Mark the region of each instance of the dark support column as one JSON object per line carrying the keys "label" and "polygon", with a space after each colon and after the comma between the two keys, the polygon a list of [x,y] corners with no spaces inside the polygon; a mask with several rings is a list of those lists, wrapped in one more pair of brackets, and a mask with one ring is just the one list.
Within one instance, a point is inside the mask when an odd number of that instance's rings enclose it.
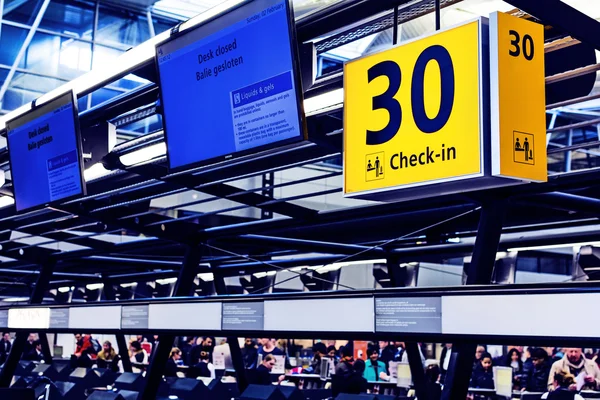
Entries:
{"label": "dark support column", "polygon": [[[465,343],[453,344],[451,356],[446,377],[442,396],[442,400],[453,400],[459,398],[466,398],[472,372],[476,348],[477,344]],[[463,394],[463,397],[454,397]]]}
{"label": "dark support column", "polygon": [[236,373],[237,382],[238,388],[241,394],[249,385],[248,379],[246,373],[245,365],[237,337],[227,337],[227,342],[229,345],[233,366]]}
{"label": "dark support column", "polygon": [[436,30],[440,30],[441,26],[441,13],[440,0],[435,0],[435,20]]}
{"label": "dark support column", "polygon": [[386,263],[391,287],[413,287],[417,286],[417,282],[420,263],[414,263],[402,265],[397,257],[387,257],[387,261]]}
{"label": "dark support column", "polygon": [[[172,347],[175,339],[175,335],[160,335],[158,344],[146,375],[146,384],[143,390],[138,397],[138,400],[155,400],[162,379],[164,370]],[[190,295],[194,287],[194,282],[201,257],[201,252],[199,246],[191,246],[187,249],[174,291],[174,297],[185,297]]]}
{"label": "dark support column", "polygon": [[[506,204],[505,200],[494,200],[484,203],[481,212],[477,235],[471,262],[465,269],[463,273],[463,280],[466,285],[483,284],[489,284],[492,278],[499,241],[501,233]],[[471,377],[477,343],[454,343],[442,396],[442,400],[453,400],[466,398]]]}
{"label": "dark support column", "polygon": [[50,349],[48,338],[46,333],[39,333],[39,339],[41,344],[44,361],[47,365],[52,363],[52,355]]}
{"label": "dark support column", "polygon": [[[121,358],[123,364],[123,368],[124,372],[132,372],[132,366],[128,350],[128,345],[124,334],[120,333],[116,333],[117,346],[119,350],[119,354]],[[111,282],[104,278],[104,287],[103,289],[106,299],[111,301],[116,300],[116,294],[113,286]]]}
{"label": "dark support column", "polygon": [[402,267],[400,263],[396,257],[388,257],[386,262],[391,286],[394,287],[406,287],[406,282],[407,272],[406,267]]}
{"label": "dark support column", "polygon": [[408,358],[410,368],[413,382],[415,389],[416,393],[416,397],[420,399],[425,397],[425,378],[424,367],[422,363],[420,350],[417,342],[406,342],[406,351]]}
{"label": "dark support column", "polygon": [[393,22],[393,33],[392,44],[396,46],[398,39],[398,19],[399,9],[397,5],[394,7]]}
{"label": "dark support column", "polygon": [[225,282],[225,280],[222,275],[217,272],[217,269],[215,265],[211,265],[211,268],[213,272],[214,281],[213,282],[216,294],[221,295],[225,295],[227,294],[227,290]]}
{"label": "dark support column", "polygon": [[[0,374],[0,387],[5,388],[9,386],[19,361],[21,358],[29,333],[30,332],[17,332],[11,351]],[[42,264],[39,276],[31,294],[29,304],[37,304],[41,303],[51,278],[55,265],[55,261],[47,261]]]}
{"label": "dark support column", "polygon": [[[229,345],[232,362],[236,375],[238,387],[241,394],[246,389],[249,383],[247,377],[245,365],[237,337],[227,337],[227,342]],[[223,276],[217,273],[217,269],[213,267],[214,282],[215,290],[218,295],[227,295],[227,290]]]}
{"label": "dark support column", "polygon": [[491,282],[496,256],[501,234],[504,215],[506,205],[504,201],[491,201],[483,205],[481,212],[477,235],[471,262],[463,271],[463,283],[467,285],[488,284]]}

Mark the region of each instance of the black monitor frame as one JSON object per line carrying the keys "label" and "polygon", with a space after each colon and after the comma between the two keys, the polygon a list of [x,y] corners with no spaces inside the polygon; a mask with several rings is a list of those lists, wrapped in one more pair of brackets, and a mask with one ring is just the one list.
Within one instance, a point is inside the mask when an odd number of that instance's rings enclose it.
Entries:
{"label": "black monitor frame", "polygon": [[28,208],[20,209],[17,206],[16,190],[17,184],[13,177],[12,183],[13,187],[13,194],[15,201],[15,207],[18,213],[24,213],[46,208],[58,204],[64,203],[87,195],[87,190],[84,175],[84,167],[82,139],[79,121],[78,104],[74,92],[70,90],[40,105],[34,103],[30,110],[6,122],[6,138],[10,164],[12,170],[12,153],[10,150],[9,132],[13,129],[17,128],[38,118],[54,110],[63,105],[71,103],[73,115],[75,132],[76,148],[80,172],[81,192],[72,196],[46,203],[42,203]]}
{"label": "black monitor frame", "polygon": [[306,119],[304,111],[303,93],[299,53],[295,22],[292,3],[291,0],[284,0],[286,8],[288,27],[288,35],[290,42],[293,78],[295,89],[299,127],[301,131],[300,134],[295,137],[252,148],[207,159],[198,161],[176,167],[171,167],[171,159],[169,153],[167,121],[167,117],[164,108],[164,100],[160,72],[158,50],[160,46],[184,36],[192,33],[197,29],[220,18],[225,15],[255,2],[268,0],[246,0],[212,17],[205,20],[189,29],[182,31],[172,30],[170,36],[164,40],[156,44],[155,49],[155,56],[154,60],[158,78],[159,94],[162,105],[160,106],[163,122],[163,131],[165,137],[167,164],[170,173],[174,173],[188,170],[229,160],[250,154],[254,154],[269,150],[273,150],[288,145],[308,140]]}

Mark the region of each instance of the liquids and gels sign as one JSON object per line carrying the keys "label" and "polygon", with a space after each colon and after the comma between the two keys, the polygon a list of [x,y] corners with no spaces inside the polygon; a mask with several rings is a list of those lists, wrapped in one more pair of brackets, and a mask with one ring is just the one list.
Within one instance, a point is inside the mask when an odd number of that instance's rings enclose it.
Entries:
{"label": "liquids and gels sign", "polygon": [[483,175],[483,153],[482,52],[482,21],[476,20],[399,46],[383,52],[348,62],[344,69],[345,106],[344,117],[344,191],[347,196],[368,197],[373,194],[411,187],[460,180]]}

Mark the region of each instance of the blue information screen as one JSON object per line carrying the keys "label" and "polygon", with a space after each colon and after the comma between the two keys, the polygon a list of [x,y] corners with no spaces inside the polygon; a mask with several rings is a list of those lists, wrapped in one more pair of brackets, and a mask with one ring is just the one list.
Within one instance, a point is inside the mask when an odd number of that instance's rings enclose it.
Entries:
{"label": "blue information screen", "polygon": [[81,158],[79,144],[78,125],[74,111],[73,94],[70,92],[7,123],[7,132],[12,180],[17,211],[27,210],[84,194],[85,190],[82,180]]}
{"label": "blue information screen", "polygon": [[173,170],[279,142],[302,138],[303,134],[298,102],[300,90],[297,86],[294,52],[290,38],[290,17],[288,0],[254,0],[182,35],[157,46],[157,57],[164,114],[169,165]]}

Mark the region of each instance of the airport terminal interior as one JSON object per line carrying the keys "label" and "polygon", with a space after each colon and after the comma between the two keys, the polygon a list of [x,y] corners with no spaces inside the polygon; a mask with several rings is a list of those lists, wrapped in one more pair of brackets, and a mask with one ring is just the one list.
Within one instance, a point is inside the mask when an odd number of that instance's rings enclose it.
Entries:
{"label": "airport terminal interior", "polygon": [[0,400],[413,400],[600,399],[600,0],[0,0]]}

